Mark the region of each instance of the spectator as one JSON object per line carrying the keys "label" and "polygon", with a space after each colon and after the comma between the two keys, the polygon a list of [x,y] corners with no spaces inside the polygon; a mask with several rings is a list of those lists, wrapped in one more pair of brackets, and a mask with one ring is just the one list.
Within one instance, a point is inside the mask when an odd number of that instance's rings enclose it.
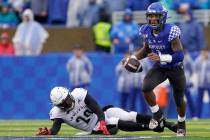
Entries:
{"label": "spectator", "polygon": [[78,27],[79,25],[79,21],[78,16],[81,9],[86,9],[87,5],[88,7],[88,1],[90,0],[70,0],[69,4],[68,5],[68,11],[67,16],[68,14],[67,23],[67,27]]}
{"label": "spectator", "polygon": [[145,72],[149,70],[151,66],[150,62],[146,59],[143,59],[141,62],[141,63],[143,67],[143,71],[140,73],[133,73],[131,74],[132,78],[131,83],[132,81],[131,90],[131,106],[130,110],[137,111],[136,106],[137,100],[141,101],[140,102],[140,106],[141,110],[140,112],[145,113],[147,113],[147,105],[143,96],[141,85],[142,85],[142,82],[146,73]]}
{"label": "spectator", "polygon": [[120,11],[124,11],[126,7],[126,0],[103,0],[103,4],[105,8],[107,11],[106,11],[109,15],[111,17],[113,12]]}
{"label": "spectator", "polygon": [[[120,107],[125,108],[123,109],[128,109],[130,108],[130,104],[129,100],[130,102],[131,86],[132,77],[131,74],[133,73],[128,72],[123,66],[120,61],[120,63],[116,66],[115,72],[116,70],[116,74],[118,78],[117,86],[117,90],[120,95]],[[125,53],[125,56],[128,56],[129,54],[130,53]]]}
{"label": "spectator", "polygon": [[197,0],[173,0],[172,7],[172,9],[182,13],[184,11],[186,11],[186,9],[199,9],[200,8],[199,4]]}
{"label": "spectator", "polygon": [[68,61],[66,66],[69,73],[70,80],[71,86],[72,84],[72,89],[80,87],[83,88],[88,88],[89,85],[91,81],[91,76],[93,71],[93,67],[91,62],[85,55],[81,46],[79,45],[75,45],[74,47],[73,54],[74,54]]}
{"label": "spectator", "polygon": [[200,118],[202,117],[202,108],[204,92],[207,91],[210,98],[210,63],[209,50],[207,48],[203,48],[205,49],[202,49],[200,54],[198,58],[196,59],[195,64],[195,72],[197,75],[198,86],[198,90],[197,105],[197,117]]}
{"label": "spectator", "polygon": [[182,32],[181,39],[184,49],[185,49],[190,52],[191,52],[192,55],[194,55],[193,58],[197,56],[198,55],[198,51],[196,51],[206,47],[205,40],[204,36],[203,25],[200,23],[194,18],[193,17],[192,11],[189,9],[185,9],[187,10],[182,12],[184,13],[181,13],[182,19],[183,22],[179,22],[178,25]]}
{"label": "spectator", "polygon": [[3,26],[14,26],[18,24],[18,19],[15,14],[11,9],[9,5],[10,4],[4,3],[3,3],[1,8],[0,17],[0,24]]}
{"label": "spectator", "polygon": [[[80,24],[79,17],[79,13],[81,13],[81,9],[84,10],[82,9],[87,9],[89,2],[89,0],[70,0],[68,5],[67,16],[67,22],[66,26],[69,27],[78,27]],[[104,1],[102,0],[97,0],[96,3],[97,1],[97,5],[102,5],[100,4]]]}
{"label": "spectator", "polygon": [[16,55],[39,55],[41,52],[43,45],[48,37],[48,33],[47,32],[38,22],[34,21],[33,14],[33,13],[30,9],[26,9],[23,13],[23,21],[17,28],[17,30],[13,39],[14,46],[16,51]]}
{"label": "spectator", "polygon": [[135,41],[138,37],[138,24],[134,21],[133,20],[133,15],[131,10],[127,9],[126,9],[124,14],[123,19],[124,20],[120,21],[114,25],[112,29],[110,34],[113,46],[113,49],[115,53],[124,53],[130,50],[131,51],[133,51],[133,46],[135,45],[134,43]]}
{"label": "spectator", "polygon": [[89,2],[88,6],[84,9],[79,9],[82,11],[79,13],[80,25],[80,26],[89,27],[91,27],[96,24],[99,20],[99,12],[100,8],[98,4],[97,5],[96,0],[89,0]]}
{"label": "spectator", "polygon": [[148,0],[127,0],[127,6],[125,6],[133,11],[135,11],[146,10],[150,3],[150,1]]}
{"label": "spectator", "polygon": [[34,13],[34,19],[39,22],[42,23],[46,23],[47,21],[47,10],[48,0],[30,0],[30,7],[31,9]]}
{"label": "spectator", "polygon": [[21,21],[21,14],[24,10],[25,9],[28,7],[28,0],[8,0],[8,2],[11,6],[15,13],[17,17],[19,22]]}
{"label": "spectator", "polygon": [[93,28],[94,35],[95,39],[96,50],[99,51],[104,52],[108,52],[109,54],[111,47],[111,41],[110,37],[111,23],[109,22],[109,18],[105,11],[106,10],[101,9],[100,20]]}
{"label": "spectator", "polygon": [[26,8],[29,0],[8,0],[8,2],[12,7],[13,9],[19,13],[20,13],[24,10],[25,6]]}
{"label": "spectator", "polygon": [[194,103],[192,97],[191,90],[190,90],[193,86],[191,79],[193,72],[193,61],[190,56],[188,52],[185,52],[185,58],[183,62],[184,62],[185,73],[186,79],[186,84],[185,95],[187,100],[187,104],[189,108],[191,118],[194,118],[196,114],[195,113],[195,108]]}
{"label": "spectator", "polygon": [[0,55],[14,55],[14,49],[12,43],[10,41],[10,37],[8,33],[7,32],[3,32],[2,34],[1,32],[0,39]]}
{"label": "spectator", "polygon": [[67,14],[67,9],[69,0],[48,0],[48,17],[49,23],[53,24],[64,25],[66,24]]}

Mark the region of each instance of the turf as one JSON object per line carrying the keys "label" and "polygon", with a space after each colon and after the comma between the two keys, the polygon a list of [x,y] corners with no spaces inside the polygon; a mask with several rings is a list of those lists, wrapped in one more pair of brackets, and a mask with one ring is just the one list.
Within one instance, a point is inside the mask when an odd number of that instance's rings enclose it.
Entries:
{"label": "turf", "polygon": [[[147,131],[141,132],[127,132],[119,131],[118,135],[116,136],[150,136],[154,137],[157,136],[157,138],[149,138],[152,139],[156,139],[160,136],[162,136],[158,139],[168,140],[175,139],[182,140],[180,139],[199,140],[210,140],[210,120],[204,119],[206,120],[196,120],[198,121],[188,120],[187,123],[187,137],[183,138],[178,138],[174,137],[177,136],[166,128],[164,133],[156,133]],[[45,127],[43,126],[50,127],[51,125],[53,123],[47,120],[0,120],[0,136],[34,136],[37,132],[39,127]],[[63,125],[58,135],[59,136],[75,136],[75,134],[80,131],[78,130],[77,130],[64,124]]]}

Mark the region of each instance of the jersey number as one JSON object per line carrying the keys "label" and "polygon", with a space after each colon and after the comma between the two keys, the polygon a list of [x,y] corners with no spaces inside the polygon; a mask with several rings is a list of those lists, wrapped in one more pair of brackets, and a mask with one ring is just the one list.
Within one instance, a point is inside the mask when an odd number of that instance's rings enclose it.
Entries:
{"label": "jersey number", "polygon": [[76,122],[78,122],[82,121],[86,123],[87,125],[91,119],[89,118],[88,118],[93,112],[87,109],[87,110],[84,111],[83,116],[79,116],[76,118]]}

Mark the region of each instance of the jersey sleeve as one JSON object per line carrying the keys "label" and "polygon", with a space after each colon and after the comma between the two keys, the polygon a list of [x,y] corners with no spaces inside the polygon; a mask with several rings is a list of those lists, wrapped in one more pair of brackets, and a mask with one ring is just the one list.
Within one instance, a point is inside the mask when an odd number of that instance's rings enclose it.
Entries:
{"label": "jersey sleeve", "polygon": [[55,119],[56,118],[62,118],[63,114],[63,113],[58,107],[54,106],[50,111],[49,116],[51,120]]}
{"label": "jersey sleeve", "polygon": [[72,96],[76,99],[78,99],[84,101],[87,94],[87,90],[83,88],[75,88],[71,93]]}
{"label": "jersey sleeve", "polygon": [[173,26],[172,26],[169,33],[168,40],[170,42],[174,39],[178,37],[180,37],[181,33],[181,31],[179,27],[175,25]]}

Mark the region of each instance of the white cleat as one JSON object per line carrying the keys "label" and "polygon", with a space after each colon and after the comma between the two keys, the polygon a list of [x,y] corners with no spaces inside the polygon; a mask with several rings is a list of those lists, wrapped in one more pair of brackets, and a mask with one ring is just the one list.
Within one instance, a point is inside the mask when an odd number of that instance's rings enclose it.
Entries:
{"label": "white cleat", "polygon": [[178,129],[177,131],[177,135],[178,137],[182,137],[186,136],[186,131],[183,129]]}

